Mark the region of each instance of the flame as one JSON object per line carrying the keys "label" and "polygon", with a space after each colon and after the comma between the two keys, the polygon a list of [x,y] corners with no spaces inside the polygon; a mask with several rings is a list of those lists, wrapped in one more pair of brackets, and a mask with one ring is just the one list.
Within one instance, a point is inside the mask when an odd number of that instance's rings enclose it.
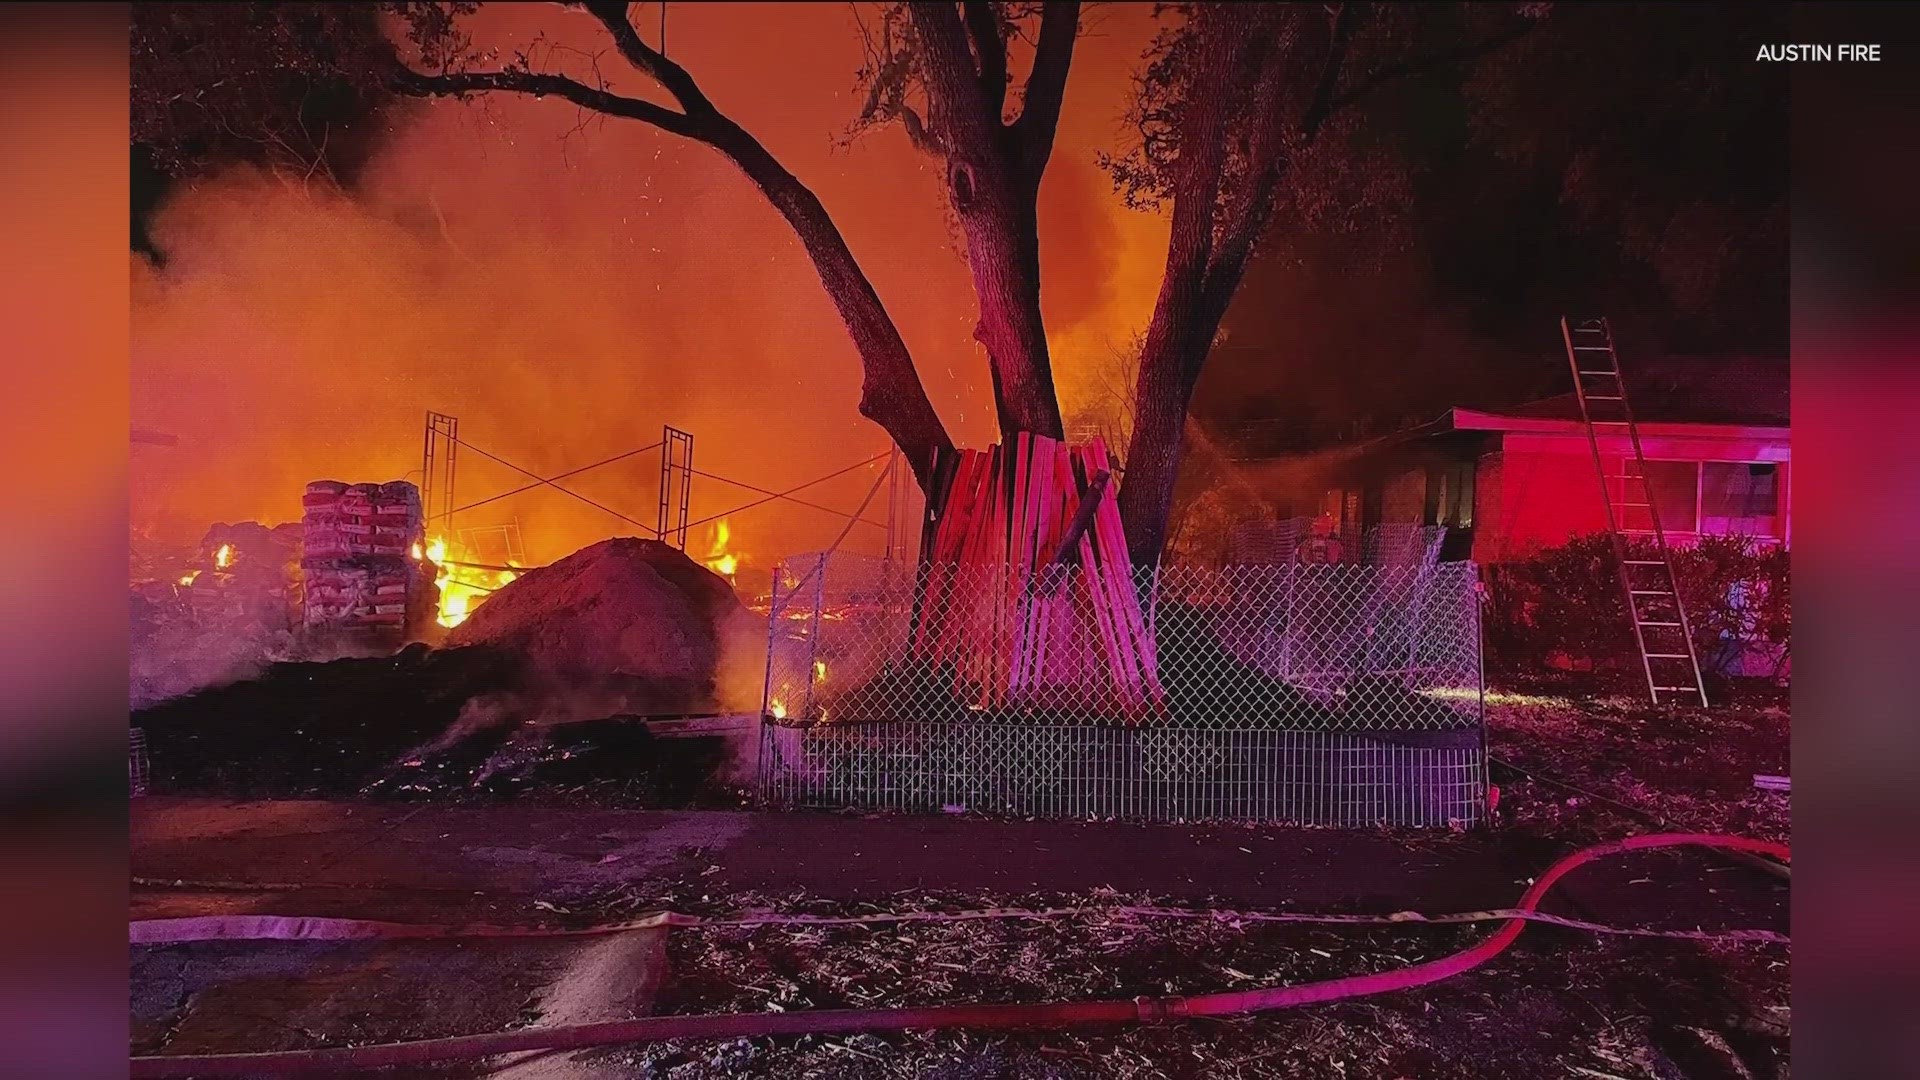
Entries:
{"label": "flame", "polygon": [[783,702],[776,700],[771,703],[771,710],[772,716],[776,719],[785,719],[787,715],[786,707]]}
{"label": "flame", "polygon": [[814,667],[815,682],[824,681],[827,675],[827,666],[825,662],[816,660]]}
{"label": "flame", "polygon": [[231,565],[234,550],[230,544],[222,544],[217,550],[215,556],[216,569],[224,569]]}
{"label": "flame", "polygon": [[195,581],[199,575],[200,571],[195,571],[182,576],[179,580],[179,585],[184,586],[191,586]]}
{"label": "flame", "polygon": [[417,542],[412,545],[410,550],[411,558],[416,561],[421,561],[424,556],[423,546]]}
{"label": "flame", "polygon": [[728,520],[723,517],[715,523],[714,536],[707,555],[702,561],[707,568],[728,580],[729,584],[735,583],[735,578],[738,568],[738,557],[728,551],[730,539],[730,528]]}
{"label": "flame", "polygon": [[433,538],[426,547],[425,554],[438,568],[435,583],[440,593],[440,603],[436,621],[443,627],[452,628],[461,624],[495,590],[516,579],[518,575],[512,571],[495,571],[466,566],[448,566],[448,542],[443,538]]}

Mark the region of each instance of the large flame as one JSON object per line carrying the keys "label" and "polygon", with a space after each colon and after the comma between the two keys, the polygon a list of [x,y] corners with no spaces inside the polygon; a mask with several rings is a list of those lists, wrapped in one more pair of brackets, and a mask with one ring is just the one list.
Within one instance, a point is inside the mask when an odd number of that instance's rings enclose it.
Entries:
{"label": "large flame", "polygon": [[217,550],[215,556],[215,564],[217,569],[226,569],[231,565],[233,557],[233,549],[231,544],[222,544]]}
{"label": "large flame", "polygon": [[[514,580],[518,576],[514,571],[487,570],[474,567],[449,565],[449,544],[444,538],[433,538],[426,547],[425,554],[428,560],[436,564],[438,571],[435,582],[440,594],[437,622],[443,627],[452,628],[461,624],[495,590]],[[453,559],[460,563],[466,559]]]}
{"label": "large flame", "polygon": [[730,541],[730,527],[727,519],[723,517],[716,522],[713,539],[710,545],[708,555],[702,560],[704,565],[715,573],[727,579],[730,584],[734,584],[738,567],[738,558],[728,550]]}

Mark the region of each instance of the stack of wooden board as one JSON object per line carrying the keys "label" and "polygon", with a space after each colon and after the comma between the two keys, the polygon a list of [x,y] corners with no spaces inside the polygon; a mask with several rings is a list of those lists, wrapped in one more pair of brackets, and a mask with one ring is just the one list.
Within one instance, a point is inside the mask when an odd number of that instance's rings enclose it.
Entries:
{"label": "stack of wooden board", "polygon": [[937,498],[922,540],[926,577],[910,642],[913,658],[935,668],[950,668],[969,704],[982,710],[1091,709],[1135,717],[1163,702],[1153,640],[1142,611],[1113,493],[1107,449],[1100,439],[1079,447],[1023,432],[1010,445],[953,453],[938,463]]}

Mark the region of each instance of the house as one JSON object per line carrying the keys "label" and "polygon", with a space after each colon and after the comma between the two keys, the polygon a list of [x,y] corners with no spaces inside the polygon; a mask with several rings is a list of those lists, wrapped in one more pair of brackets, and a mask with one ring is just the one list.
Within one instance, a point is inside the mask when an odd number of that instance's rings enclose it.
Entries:
{"label": "house", "polygon": [[[1441,558],[1471,558],[1484,563],[1513,559],[1608,527],[1599,475],[1609,476],[1623,532],[1649,533],[1653,523],[1646,507],[1621,507],[1622,477],[1634,467],[1633,449],[1624,433],[1590,436],[1570,393],[1502,409],[1450,408],[1436,419],[1368,440],[1241,461],[1246,477],[1270,493],[1283,512],[1317,518],[1340,534],[1386,524],[1442,525],[1450,530]],[[1685,545],[1704,535],[1743,535],[1783,544],[1791,542],[1791,437],[1785,362],[1689,359],[1628,370],[1626,377],[1656,509],[1670,543]]]}

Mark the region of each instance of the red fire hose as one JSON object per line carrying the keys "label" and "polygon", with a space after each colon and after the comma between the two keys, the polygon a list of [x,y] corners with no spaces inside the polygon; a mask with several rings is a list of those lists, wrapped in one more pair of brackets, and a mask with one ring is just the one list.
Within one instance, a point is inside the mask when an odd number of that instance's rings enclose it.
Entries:
{"label": "red fire hose", "polygon": [[[1220,1016],[1295,1007],[1413,988],[1430,984],[1482,965],[1509,948],[1527,924],[1516,917],[1480,943],[1452,955],[1394,970],[1290,986],[1194,996],[1142,997],[1130,1000],[677,1016],[664,1016],[353,1047],[230,1055],[133,1057],[129,1078],[249,1076],[470,1060],[517,1052],[578,1049],[672,1039],[724,1038],[865,1033],[909,1029],[971,1028],[976,1029],[1045,1028],[1137,1022],[1179,1017]],[[1655,834],[1592,845],[1560,859],[1532,884],[1515,907],[1532,912],[1556,882],[1580,865],[1623,852],[1680,846],[1698,846],[1791,859],[1788,845],[1755,839],[1705,834]]]}

